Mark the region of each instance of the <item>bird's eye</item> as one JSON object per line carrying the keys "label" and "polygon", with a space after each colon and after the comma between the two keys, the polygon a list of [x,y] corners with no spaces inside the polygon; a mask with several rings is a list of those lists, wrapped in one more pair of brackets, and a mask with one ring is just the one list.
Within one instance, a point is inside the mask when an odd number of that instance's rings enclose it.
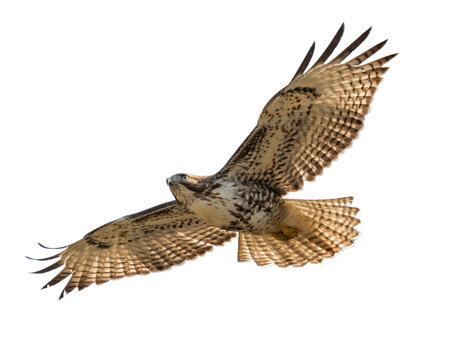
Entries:
{"label": "bird's eye", "polygon": [[182,178],[184,180],[188,180],[188,176],[187,175],[183,175]]}

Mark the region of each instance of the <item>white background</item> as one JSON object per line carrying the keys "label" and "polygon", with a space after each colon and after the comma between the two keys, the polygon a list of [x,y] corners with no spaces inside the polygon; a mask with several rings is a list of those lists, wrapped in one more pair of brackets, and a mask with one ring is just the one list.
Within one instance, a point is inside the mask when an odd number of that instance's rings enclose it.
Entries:
{"label": "white background", "polygon": [[[299,1],[256,2],[134,1],[15,1],[1,1],[0,22],[1,286],[1,358],[62,359],[98,358],[199,359],[449,359],[449,253],[448,98],[448,12],[441,1],[413,2]],[[326,198],[353,195],[359,212],[361,236],[354,246],[322,264],[290,269],[260,268],[253,263],[237,263],[237,240],[199,259],[164,273],[109,282],[57,300],[63,284],[40,292],[39,288],[55,274],[29,275],[44,265],[24,258],[53,255],[37,245],[60,246],[76,241],[92,229],[108,221],[172,199],[164,179],[178,171],[205,175],[217,172],[251,130],[267,100],[290,80],[314,39],[321,53],[344,20],[347,28],[338,52],[370,26],[374,29],[361,51],[387,38],[391,39],[379,56],[399,52],[380,87],[360,138],[325,174],[292,198]]]}

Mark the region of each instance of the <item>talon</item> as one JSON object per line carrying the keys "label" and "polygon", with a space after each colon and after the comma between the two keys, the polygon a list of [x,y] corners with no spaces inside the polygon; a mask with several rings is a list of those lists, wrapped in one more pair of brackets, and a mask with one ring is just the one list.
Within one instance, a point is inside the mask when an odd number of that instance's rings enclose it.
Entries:
{"label": "talon", "polygon": [[280,240],[288,240],[289,238],[282,232],[277,232],[275,233],[271,233],[269,234],[275,238],[275,239]]}
{"label": "talon", "polygon": [[286,238],[286,240],[296,237],[298,235],[299,231],[297,228],[281,225],[280,224],[280,228],[283,234]]}

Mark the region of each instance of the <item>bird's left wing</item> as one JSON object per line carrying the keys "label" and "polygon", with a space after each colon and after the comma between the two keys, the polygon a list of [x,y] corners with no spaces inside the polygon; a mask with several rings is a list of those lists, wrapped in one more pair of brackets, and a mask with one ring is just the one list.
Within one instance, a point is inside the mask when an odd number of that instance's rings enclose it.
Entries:
{"label": "bird's left wing", "polygon": [[179,203],[172,201],[135,214],[129,215],[104,225],[85,235],[83,239],[68,246],[61,252],[53,256],[39,260],[49,260],[59,258],[55,263],[34,273],[44,273],[62,266],[65,266],[60,273],[44,286],[44,288],[55,285],[67,277],[71,276],[62,293],[60,298],[76,288],[81,290],[94,283],[101,284],[111,280],[133,275],[161,271],[195,258],[213,249],[212,245],[221,245],[235,236],[234,232],[224,230],[207,225]]}
{"label": "bird's left wing", "polygon": [[367,113],[377,87],[388,68],[383,66],[397,54],[393,54],[365,64],[362,63],[383,47],[387,41],[382,42],[347,62],[343,62],[368,36],[370,29],[366,31],[330,62],[325,63],[338,44],[344,30],[343,24],[330,44],[312,67],[305,73],[314,51],[314,43],[290,84],[277,93],[267,104],[261,114],[256,127],[216,176],[230,176],[244,181],[257,181],[265,184],[283,195],[290,191],[300,190],[305,180],[313,180],[342,152],[348,147],[362,128],[364,118]]}

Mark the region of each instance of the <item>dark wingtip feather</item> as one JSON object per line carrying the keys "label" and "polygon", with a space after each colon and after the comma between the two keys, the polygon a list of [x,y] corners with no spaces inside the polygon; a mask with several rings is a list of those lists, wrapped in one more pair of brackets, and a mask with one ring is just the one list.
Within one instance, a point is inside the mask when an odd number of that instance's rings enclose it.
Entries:
{"label": "dark wingtip feather", "polygon": [[388,40],[386,39],[367,50],[362,53],[353,59],[347,62],[347,64],[349,64],[353,66],[358,65],[359,65],[372,56],[385,46]]}
{"label": "dark wingtip feather", "polygon": [[58,300],[60,300],[66,295],[67,295],[74,290],[78,286],[70,286],[70,280],[69,282],[62,291]]}
{"label": "dark wingtip feather", "polygon": [[71,271],[67,270],[67,268],[65,268],[52,279],[41,288],[44,289],[55,285],[59,283],[70,275],[71,275]]}
{"label": "dark wingtip feather", "polygon": [[313,42],[312,46],[311,46],[306,55],[299,68],[292,79],[291,82],[299,75],[303,74],[306,69],[308,66],[314,53],[315,47],[315,42]]}
{"label": "dark wingtip feather", "polygon": [[60,253],[56,254],[55,255],[44,258],[34,258],[27,256],[24,257],[28,259],[30,259],[28,260],[40,261],[45,261],[54,259],[60,256],[62,254]]}
{"label": "dark wingtip feather", "polygon": [[42,247],[43,248],[53,250],[59,249],[63,249],[67,247],[68,246],[56,247],[48,247],[44,245],[43,244],[38,242],[38,245]]}
{"label": "dark wingtip feather", "polygon": [[338,63],[342,61],[354,51],[363,42],[364,42],[369,35],[372,29],[372,27],[370,27],[364,32],[354,41],[330,62],[331,64],[336,63]]}
{"label": "dark wingtip feather", "polygon": [[385,57],[387,58],[388,62],[389,61],[394,58],[398,55],[399,55],[399,53],[395,53]]}
{"label": "dark wingtip feather", "polygon": [[379,44],[379,49],[381,49],[388,41],[388,39],[385,39],[385,40],[379,43],[378,46]]}
{"label": "dark wingtip feather", "polygon": [[[385,64],[397,56],[400,53],[395,53],[390,55],[389,55],[379,59],[377,61],[381,62],[383,66]],[[386,71],[390,68],[388,67],[384,67],[379,69],[386,69]]]}
{"label": "dark wingtip feather", "polygon": [[48,272],[57,268],[63,265],[64,265],[62,261],[60,260],[56,262],[47,267],[37,271],[31,273],[36,274],[40,274]]}
{"label": "dark wingtip feather", "polygon": [[341,39],[345,29],[345,26],[343,22],[341,26],[328,46],[325,50],[324,52],[312,67],[313,68],[324,63],[332,53],[335,49],[339,43]]}

